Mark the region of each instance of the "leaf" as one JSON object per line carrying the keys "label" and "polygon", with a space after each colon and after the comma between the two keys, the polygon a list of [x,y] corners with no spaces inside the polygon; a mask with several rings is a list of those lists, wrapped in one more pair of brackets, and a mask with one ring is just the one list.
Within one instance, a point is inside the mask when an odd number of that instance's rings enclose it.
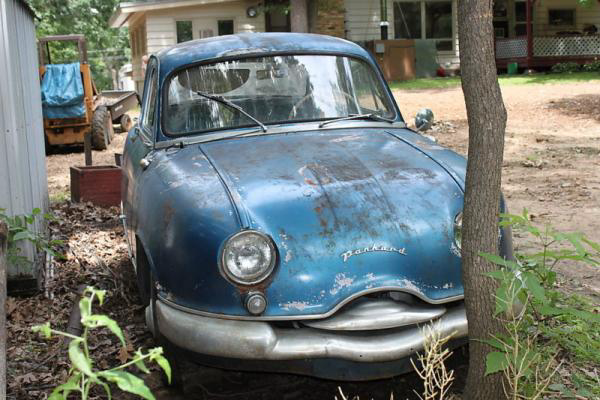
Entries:
{"label": "leaf", "polygon": [[52,335],[50,322],[46,322],[45,324],[39,325],[34,326],[31,328],[33,332],[39,332],[43,337],[47,339],[51,338]]}
{"label": "leaf", "polygon": [[95,376],[91,368],[91,362],[86,356],[79,345],[84,341],[81,339],[74,339],[69,343],[68,352],[69,358],[73,366],[80,371],[89,376]]}
{"label": "leaf", "polygon": [[491,271],[484,274],[487,276],[493,278],[497,280],[502,281],[505,279],[506,275],[506,274],[505,270],[494,270],[496,271]]}
{"label": "leaf", "polygon": [[493,374],[494,373],[505,370],[508,366],[508,361],[506,353],[500,352],[489,352],[486,357],[486,368],[485,375]]}
{"label": "leaf", "polygon": [[79,390],[79,381],[81,377],[81,373],[75,373],[64,383],[55,388],[47,400],[66,400],[70,392],[74,391]]}
{"label": "leaf", "polygon": [[132,374],[125,371],[117,370],[101,371],[99,375],[111,382],[116,383],[119,388],[124,391],[135,394],[147,400],[155,400],[154,396],[143,380]]}
{"label": "leaf", "polygon": [[104,326],[110,330],[114,335],[118,337],[121,342],[123,346],[126,346],[125,338],[121,329],[118,325],[116,321],[104,315],[99,315],[95,314],[89,316],[84,319],[82,317],[82,322],[87,326],[91,328],[95,328]]}
{"label": "leaf", "polygon": [[138,359],[140,360],[135,360],[134,363],[138,369],[147,374],[151,371],[147,368],[142,359]]}
{"label": "leaf", "polygon": [[505,350],[505,345],[497,339],[496,338],[492,338],[490,339],[486,339],[480,340],[483,342],[497,349],[501,350]]}
{"label": "leaf", "polygon": [[81,316],[81,320],[84,325],[85,325],[84,321],[89,317],[91,305],[90,300],[88,297],[82,297],[80,301],[79,302],[79,307]]}
{"label": "leaf", "polygon": [[503,285],[496,290],[496,296],[495,301],[496,303],[495,316],[507,311],[512,304],[509,298],[507,287]]}
{"label": "leaf", "polygon": [[12,240],[16,242],[17,241],[33,238],[30,232],[28,231],[21,231],[19,232],[18,232],[14,235]]}
{"label": "leaf", "polygon": [[541,285],[539,280],[537,276],[530,272],[524,272],[522,275],[527,288],[531,293],[534,297],[534,298],[542,303],[546,301],[545,289]]}
{"label": "leaf", "polygon": [[164,356],[160,355],[156,355],[155,358],[156,363],[162,368],[166,375],[169,383],[171,383],[172,375],[172,373],[170,365],[168,361]]}
{"label": "leaf", "polygon": [[41,213],[41,209],[39,208],[34,208],[32,211],[32,215],[35,216],[40,214]]}

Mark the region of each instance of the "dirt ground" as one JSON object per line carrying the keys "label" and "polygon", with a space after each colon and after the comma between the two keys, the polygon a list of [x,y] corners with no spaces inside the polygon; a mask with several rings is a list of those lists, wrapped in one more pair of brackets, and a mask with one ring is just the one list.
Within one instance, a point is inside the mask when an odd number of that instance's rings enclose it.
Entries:
{"label": "dirt ground", "polygon": [[[503,170],[503,191],[511,212],[520,214],[525,207],[536,221],[542,224],[549,223],[560,231],[581,232],[595,242],[600,242],[600,81],[586,83],[503,86],[502,91],[508,115]],[[432,109],[438,124],[430,133],[440,143],[466,156],[468,145],[468,129],[463,95],[460,87],[455,89],[399,91],[393,93],[406,120],[412,124],[418,110],[427,107]],[[600,271],[591,267],[570,265],[559,267],[565,280],[564,284],[570,289],[600,298]],[[515,237],[515,245],[527,245]]]}
{"label": "dirt ground", "polygon": [[[600,242],[600,82],[589,83],[507,86],[502,89],[508,113],[508,123],[503,174],[503,189],[511,211],[517,213],[526,207],[538,222],[550,222],[560,230],[584,232],[593,241]],[[64,150],[47,157],[50,198],[59,202],[52,209],[62,222],[52,225],[53,232],[64,240],[67,259],[59,265],[66,278],[49,285],[54,299],[48,299],[42,294],[30,299],[9,299],[9,376],[11,399],[44,399],[43,393],[56,383],[57,376],[65,378],[66,359],[58,344],[36,339],[29,333],[27,324],[38,323],[51,318],[64,327],[73,297],[73,289],[80,283],[92,284],[110,290],[105,310],[123,326],[132,348],[152,346],[151,338],[145,333],[141,307],[135,305],[137,300],[116,209],[102,210],[85,205],[71,206],[62,201],[69,197],[69,165],[83,165],[83,153]],[[384,381],[348,384],[295,376],[231,373],[214,375],[203,372],[191,373],[190,384],[185,394],[178,394],[163,387],[157,371],[146,379],[159,399],[333,399],[340,385],[349,398],[357,394],[362,399],[387,399],[392,391],[397,399],[416,398],[411,392],[420,385],[415,373]],[[466,115],[461,89],[398,91],[394,93],[405,118],[411,122],[418,109],[426,107],[433,109],[437,123],[429,133],[442,144],[466,155],[468,138]],[[569,291],[580,292],[600,299],[600,271],[583,266],[570,265],[561,270],[561,283]],[[102,335],[97,338],[96,346],[102,353],[100,365],[114,365],[122,355],[115,339]],[[93,153],[94,164],[114,164],[114,152],[121,152],[125,135],[117,134],[108,151]],[[460,391],[466,368],[459,355],[455,364],[457,375],[456,389]],[[515,237],[516,246],[528,246],[520,237]]]}

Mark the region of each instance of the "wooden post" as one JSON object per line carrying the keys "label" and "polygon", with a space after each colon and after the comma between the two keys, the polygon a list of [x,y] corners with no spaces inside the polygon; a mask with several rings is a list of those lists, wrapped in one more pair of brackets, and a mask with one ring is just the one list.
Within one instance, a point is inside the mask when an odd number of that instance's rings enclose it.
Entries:
{"label": "wooden post", "polygon": [[92,147],[91,132],[89,132],[84,135],[84,145],[85,161],[85,165],[87,166],[91,166],[92,164]]}
{"label": "wooden post", "polygon": [[532,0],[526,0],[526,23],[527,45],[527,57],[526,62],[528,70],[532,67],[533,51],[533,40],[532,17]]}
{"label": "wooden post", "polygon": [[7,338],[6,329],[6,300],[7,288],[6,279],[7,261],[6,257],[8,234],[8,230],[6,224],[0,221],[0,399],[6,399],[6,342]]}

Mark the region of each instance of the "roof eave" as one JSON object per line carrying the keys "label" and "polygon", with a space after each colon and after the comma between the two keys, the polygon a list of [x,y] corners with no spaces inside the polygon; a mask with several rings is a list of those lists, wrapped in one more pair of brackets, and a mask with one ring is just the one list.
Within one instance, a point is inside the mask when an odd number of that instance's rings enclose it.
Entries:
{"label": "roof eave", "polygon": [[129,16],[129,12],[124,12],[122,8],[121,9],[121,4],[118,4],[116,9],[112,15],[111,16],[108,22],[110,27],[113,28],[120,28],[124,26],[127,26],[127,21]]}

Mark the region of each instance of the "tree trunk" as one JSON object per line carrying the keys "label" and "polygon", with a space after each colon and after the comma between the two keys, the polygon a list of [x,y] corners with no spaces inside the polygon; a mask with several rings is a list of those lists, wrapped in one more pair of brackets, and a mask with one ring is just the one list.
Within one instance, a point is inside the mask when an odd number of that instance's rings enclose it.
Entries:
{"label": "tree trunk", "polygon": [[308,17],[307,0],[290,0],[290,14],[291,32],[300,32],[304,33],[308,32]]}
{"label": "tree trunk", "polygon": [[489,338],[491,334],[501,333],[504,329],[500,321],[494,317],[496,282],[483,274],[498,268],[477,255],[483,252],[498,254],[498,218],[501,188],[501,177],[506,121],[506,112],[497,78],[494,50],[494,35],[492,22],[493,0],[458,0],[458,13],[461,74],[469,127],[469,144],[463,224],[462,253],[462,270],[470,340],[469,345],[470,361],[464,397],[469,400],[490,400],[506,398],[503,387],[503,376],[500,372],[485,377],[485,359],[491,348],[479,340]]}
{"label": "tree trunk", "polygon": [[6,223],[0,221],[0,399],[4,399],[6,396],[6,342],[7,338],[6,329],[6,296],[7,292],[6,279],[7,262],[6,257],[8,234]]}

